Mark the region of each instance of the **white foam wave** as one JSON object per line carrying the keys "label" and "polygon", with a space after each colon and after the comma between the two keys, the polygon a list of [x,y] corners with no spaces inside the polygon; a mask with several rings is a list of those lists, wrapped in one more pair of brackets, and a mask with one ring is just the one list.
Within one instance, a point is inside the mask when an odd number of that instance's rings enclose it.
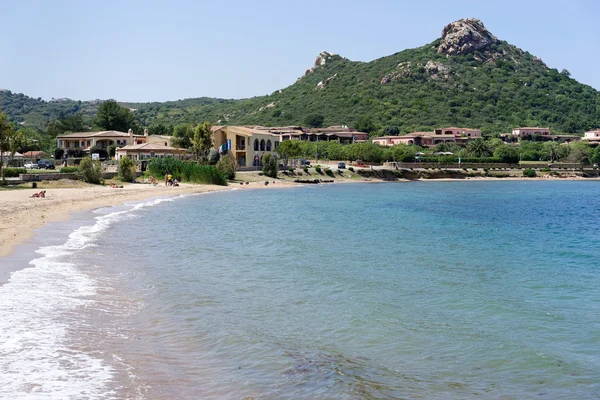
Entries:
{"label": "white foam wave", "polygon": [[80,227],[70,234],[66,242],[62,245],[42,247],[36,251],[42,256],[29,262],[32,267],[14,272],[7,283],[0,287],[0,399],[92,398],[107,399],[115,398],[116,394],[108,388],[116,373],[109,360],[86,351],[85,345],[75,345],[69,341],[69,332],[79,329],[90,329],[87,322],[81,320],[77,310],[93,306],[99,286],[74,263],[77,253],[95,245],[94,241],[113,224],[139,215],[136,211],[174,199],[161,198],[131,205],[124,209],[95,217],[95,224]]}

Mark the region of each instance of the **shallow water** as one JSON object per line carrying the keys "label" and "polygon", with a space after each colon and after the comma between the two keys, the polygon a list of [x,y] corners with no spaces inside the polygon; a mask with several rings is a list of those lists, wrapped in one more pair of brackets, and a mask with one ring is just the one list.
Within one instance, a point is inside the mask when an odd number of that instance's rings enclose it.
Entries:
{"label": "shallow water", "polygon": [[418,182],[406,184],[353,184],[273,190],[242,190],[152,201],[87,213],[68,223],[47,228],[56,232],[52,246],[45,246],[40,236],[33,243],[37,253],[22,248],[19,260],[32,260],[30,267],[13,273],[9,282],[0,287],[0,397],[5,398],[291,398],[532,398],[591,399],[600,397],[600,315],[598,210],[600,190],[599,182]]}

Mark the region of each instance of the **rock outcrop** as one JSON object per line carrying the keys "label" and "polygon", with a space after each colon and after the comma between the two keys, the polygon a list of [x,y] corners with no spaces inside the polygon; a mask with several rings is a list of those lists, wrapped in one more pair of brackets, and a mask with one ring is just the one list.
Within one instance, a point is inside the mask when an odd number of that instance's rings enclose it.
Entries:
{"label": "rock outcrop", "polygon": [[429,79],[446,81],[449,79],[452,72],[448,66],[440,62],[436,62],[429,60],[426,64],[420,63],[405,62],[399,63],[394,71],[384,76],[379,83],[384,84],[388,84],[396,80],[412,76],[416,74],[421,74],[426,73],[429,77]]}
{"label": "rock outcrop", "polygon": [[320,81],[316,86],[316,89],[322,89],[331,81],[337,77],[337,73],[332,76],[328,78],[324,81]]}
{"label": "rock outcrop", "polygon": [[488,31],[480,20],[476,19],[462,19],[451,23],[443,29],[442,34],[441,41],[439,46],[437,52],[445,54],[448,56],[455,55],[459,55],[471,53],[477,50],[481,50],[498,41],[497,38]]}

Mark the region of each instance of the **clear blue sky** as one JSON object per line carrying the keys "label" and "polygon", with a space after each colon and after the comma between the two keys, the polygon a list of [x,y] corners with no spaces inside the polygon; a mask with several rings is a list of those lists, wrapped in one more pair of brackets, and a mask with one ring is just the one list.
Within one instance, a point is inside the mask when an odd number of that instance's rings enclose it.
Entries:
{"label": "clear blue sky", "polygon": [[543,59],[550,68],[569,69],[574,79],[600,90],[600,37],[598,30],[600,3],[595,0],[545,1],[511,0],[411,1],[390,0],[350,1],[306,0],[300,1],[248,0],[110,0],[96,1],[74,0],[0,0],[0,87],[44,99],[67,97],[78,100],[115,98],[119,101],[162,101],[204,96],[227,98],[241,98],[267,94],[290,85],[309,68],[320,51],[325,50],[359,61],[368,61],[428,43],[439,37],[445,24],[461,18],[479,18],[494,35]]}

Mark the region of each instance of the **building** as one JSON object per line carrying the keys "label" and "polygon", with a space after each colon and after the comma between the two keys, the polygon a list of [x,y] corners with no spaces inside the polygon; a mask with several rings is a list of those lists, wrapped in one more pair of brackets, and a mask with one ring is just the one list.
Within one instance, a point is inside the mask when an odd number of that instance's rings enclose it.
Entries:
{"label": "building", "polygon": [[97,146],[103,148],[107,148],[113,145],[120,147],[130,145],[137,145],[147,143],[153,143],[167,146],[171,145],[171,136],[151,135],[150,137],[147,130],[144,130],[144,135],[135,135],[131,129],[128,133],[117,131],[85,132],[80,132],[61,135],[57,137],[57,144],[58,148],[62,149],[66,152],[70,149],[77,149],[85,152],[89,152],[91,148]]}
{"label": "building", "polygon": [[[478,130],[466,130],[463,128],[446,128],[449,130],[439,129],[433,132],[413,132],[406,135],[398,136],[385,136],[372,139],[374,143],[384,146],[391,146],[401,144],[423,146],[428,147],[443,143],[455,143],[459,145],[463,145],[473,138],[481,137],[481,132]],[[470,134],[472,136],[466,136]]]}
{"label": "building", "polygon": [[512,135],[520,137],[535,136],[552,136],[550,128],[528,127],[522,128],[516,128],[512,130]]}
{"label": "building", "polygon": [[595,129],[597,130],[593,130],[585,132],[583,140],[596,141],[600,141],[600,129]]}
{"label": "building", "polygon": [[460,137],[475,138],[482,137],[481,130],[477,129],[467,128],[450,127],[446,128],[440,128],[434,130],[435,135],[451,135],[455,137]]}
{"label": "building", "polygon": [[139,161],[156,157],[160,158],[167,157],[172,157],[181,159],[186,158],[189,154],[186,149],[176,148],[157,143],[144,143],[140,144],[127,145],[116,149],[116,159],[119,160],[123,157],[126,156],[135,160]]}
{"label": "building", "polygon": [[0,152],[0,163],[2,163],[3,167],[22,167],[24,164],[24,158],[23,154],[16,152],[15,153],[11,155],[11,152]]}
{"label": "building", "polygon": [[345,126],[333,126],[325,128],[319,128],[305,129],[301,127],[269,128],[264,128],[273,133],[280,134],[280,141],[293,140],[298,140],[315,142],[324,141],[335,141],[341,143],[348,144],[356,142],[363,142],[369,139],[368,133],[360,132],[353,128],[349,128]]}
{"label": "building", "polygon": [[36,162],[42,159],[50,158],[49,157],[49,156],[46,152],[42,151],[29,151],[22,154],[27,159],[33,162]]}
{"label": "building", "polygon": [[286,128],[273,128],[242,126],[212,126],[213,136],[213,147],[217,149],[222,148],[224,145],[229,148],[228,152],[233,156],[239,167],[245,167],[258,166],[261,164],[262,156],[266,154],[275,154],[280,141],[280,136]]}

